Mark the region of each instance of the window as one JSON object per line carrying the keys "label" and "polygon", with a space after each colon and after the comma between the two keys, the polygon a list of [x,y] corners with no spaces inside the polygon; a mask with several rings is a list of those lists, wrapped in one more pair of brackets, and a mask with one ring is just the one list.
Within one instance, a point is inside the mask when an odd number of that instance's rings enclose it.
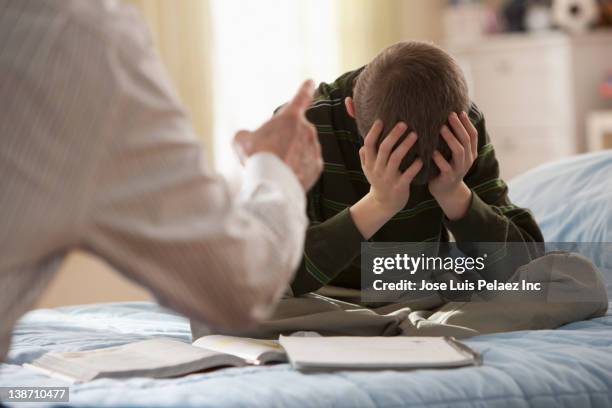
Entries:
{"label": "window", "polygon": [[264,0],[252,1],[230,0],[212,0],[213,40],[214,137],[215,163],[217,170],[227,174],[236,173],[238,165],[231,147],[231,139],[236,131],[242,129],[254,129],[273,113],[274,109],[288,100],[304,78],[311,78],[317,82],[333,80],[339,74],[336,23],[336,2],[328,0]]}

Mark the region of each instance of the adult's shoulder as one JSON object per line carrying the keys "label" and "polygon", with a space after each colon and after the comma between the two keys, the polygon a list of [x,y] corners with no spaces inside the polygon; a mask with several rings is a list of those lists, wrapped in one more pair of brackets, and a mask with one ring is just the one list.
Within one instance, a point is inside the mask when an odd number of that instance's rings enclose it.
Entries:
{"label": "adult's shoulder", "polygon": [[152,39],[147,26],[138,10],[133,6],[122,1],[112,0],[84,1],[80,0],[39,0],[33,12],[50,17],[39,21],[62,22],[64,29],[57,31],[71,37],[79,36],[81,42],[87,46],[100,48],[111,47],[128,55],[146,49],[152,48]]}

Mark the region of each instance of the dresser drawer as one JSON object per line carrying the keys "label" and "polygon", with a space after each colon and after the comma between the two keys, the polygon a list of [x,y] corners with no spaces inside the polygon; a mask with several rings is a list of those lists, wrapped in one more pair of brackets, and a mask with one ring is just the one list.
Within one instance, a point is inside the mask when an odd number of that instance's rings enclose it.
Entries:
{"label": "dresser drawer", "polygon": [[489,132],[500,167],[501,177],[508,179],[524,172],[542,163],[569,155],[574,152],[573,141],[570,130],[559,127],[549,127],[501,126],[489,127]]}
{"label": "dresser drawer", "polygon": [[473,99],[483,110],[490,121],[503,125],[511,125],[517,123],[536,126],[554,125],[558,119],[569,116],[571,107],[571,94],[570,77],[567,67],[567,51],[562,45],[551,48],[538,48],[530,50],[491,51],[482,54],[472,55],[468,62],[464,63],[469,79]]}

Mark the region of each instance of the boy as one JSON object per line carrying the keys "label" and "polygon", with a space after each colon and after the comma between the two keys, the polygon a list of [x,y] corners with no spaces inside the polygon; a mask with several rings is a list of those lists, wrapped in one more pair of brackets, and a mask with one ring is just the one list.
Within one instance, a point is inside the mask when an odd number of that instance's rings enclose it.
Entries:
{"label": "boy", "polygon": [[[293,294],[300,295],[329,285],[360,289],[360,243],[365,240],[399,242],[449,241],[449,231],[458,242],[543,241],[542,234],[529,211],[513,205],[508,198],[506,184],[499,177],[499,167],[480,110],[469,101],[466,83],[460,68],[450,56],[435,46],[418,42],[402,42],[386,48],[365,67],[345,74],[332,83],[320,85],[306,117],[317,127],[325,164],[324,173],[308,195],[308,214],[311,224],[308,230],[303,261],[292,284]],[[407,133],[396,149],[391,149]],[[384,139],[377,150],[378,139]]]}
{"label": "boy", "polygon": [[[314,331],[324,335],[356,335],[369,336],[406,335],[467,337],[484,333],[531,329],[552,329],[569,322],[602,315],[607,308],[607,296],[599,273],[591,262],[575,254],[555,253],[537,258],[517,270],[510,268],[513,281],[554,282],[547,286],[556,302],[517,297],[496,302],[450,302],[436,295],[380,306],[373,309],[339,300],[359,300],[361,286],[360,243],[367,240],[381,242],[446,242],[451,232],[458,243],[499,242],[543,242],[542,234],[529,211],[513,205],[507,197],[507,186],[499,177],[499,167],[480,111],[469,101],[465,80],[458,66],[448,54],[431,45],[406,41],[387,48],[365,67],[345,74],[331,84],[321,84],[306,115],[317,129],[324,162],[324,173],[308,194],[308,215],[310,220],[302,263],[292,283],[293,296],[282,299],[271,318],[252,328],[232,334],[272,338],[297,331]],[[192,328],[194,338],[220,331],[193,321]]]}

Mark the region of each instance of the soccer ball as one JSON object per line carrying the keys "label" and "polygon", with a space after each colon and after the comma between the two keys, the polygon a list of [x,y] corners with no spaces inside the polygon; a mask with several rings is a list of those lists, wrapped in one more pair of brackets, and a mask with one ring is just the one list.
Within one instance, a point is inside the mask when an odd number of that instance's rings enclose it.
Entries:
{"label": "soccer ball", "polygon": [[559,27],[572,33],[580,33],[586,31],[591,25],[597,21],[599,14],[599,8],[597,0],[555,0],[553,4],[553,18],[555,22]]}

